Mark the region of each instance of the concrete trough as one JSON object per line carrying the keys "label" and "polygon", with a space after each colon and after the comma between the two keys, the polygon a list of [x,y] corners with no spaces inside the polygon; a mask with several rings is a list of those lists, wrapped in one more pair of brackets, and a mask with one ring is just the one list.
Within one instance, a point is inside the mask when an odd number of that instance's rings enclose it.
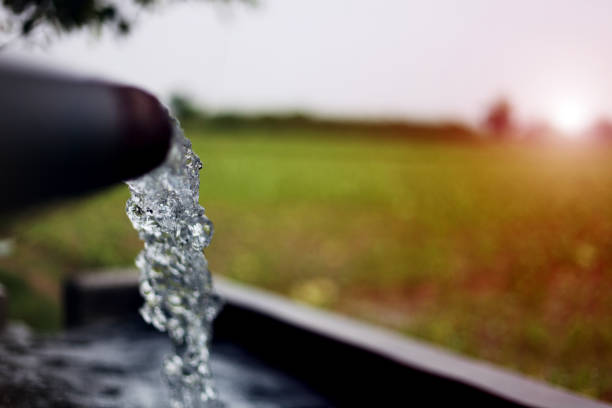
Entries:
{"label": "concrete trough", "polygon": [[[610,408],[612,405],[590,399],[475,359],[470,359],[425,343],[408,338],[380,328],[327,312],[294,303],[279,296],[216,277],[215,286],[226,302],[214,325],[213,354],[216,343],[233,344],[309,386],[334,406],[343,407],[383,407],[416,405],[441,406],[535,407],[542,408]],[[118,319],[135,314],[142,301],[139,294],[137,272],[133,270],[84,273],[71,279],[64,285],[64,298],[66,325],[72,327],[87,325],[106,320]]]}

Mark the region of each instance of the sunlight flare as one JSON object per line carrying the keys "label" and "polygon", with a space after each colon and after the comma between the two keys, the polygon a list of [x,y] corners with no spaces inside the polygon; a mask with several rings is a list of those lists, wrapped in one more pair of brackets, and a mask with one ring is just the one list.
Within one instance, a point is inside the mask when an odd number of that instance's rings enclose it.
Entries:
{"label": "sunlight flare", "polygon": [[578,100],[574,99],[566,99],[559,102],[554,111],[552,120],[555,127],[561,132],[562,136],[569,138],[579,138],[585,131],[591,118],[590,117],[589,111],[585,104]]}

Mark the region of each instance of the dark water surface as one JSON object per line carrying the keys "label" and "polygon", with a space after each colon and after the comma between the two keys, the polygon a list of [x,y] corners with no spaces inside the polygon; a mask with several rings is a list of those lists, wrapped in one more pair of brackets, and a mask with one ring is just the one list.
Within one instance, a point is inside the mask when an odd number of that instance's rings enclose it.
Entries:
{"label": "dark water surface", "polygon": [[[129,320],[105,323],[69,331],[59,335],[46,337],[32,335],[27,328],[17,325],[10,326],[0,338],[0,407],[14,408],[29,407],[146,408],[167,408],[169,404],[168,393],[161,376],[160,368],[163,357],[171,350],[167,337],[148,328],[136,318]],[[268,366],[253,356],[231,344],[215,342],[212,351],[212,366],[221,398],[229,407],[286,408],[315,408],[332,406],[325,399],[294,379]]]}

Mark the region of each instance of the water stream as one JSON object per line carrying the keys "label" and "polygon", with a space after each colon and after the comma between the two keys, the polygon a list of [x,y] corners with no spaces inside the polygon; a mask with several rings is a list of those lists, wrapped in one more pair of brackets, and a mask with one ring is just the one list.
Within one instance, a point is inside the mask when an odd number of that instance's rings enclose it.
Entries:
{"label": "water stream", "polygon": [[167,356],[163,364],[164,377],[169,386],[172,408],[206,408],[222,406],[212,382],[212,376],[209,366],[209,346],[211,334],[211,324],[220,307],[220,301],[213,289],[211,277],[203,250],[209,245],[213,230],[212,224],[206,216],[204,208],[199,205],[199,172],[202,168],[202,162],[192,150],[190,141],[184,136],[179,124],[175,122],[171,148],[164,163],[153,171],[137,179],[127,181],[131,194],[126,206],[127,215],[144,243],[144,249],[137,257],[136,264],[140,270],[140,291],[145,301],[140,311],[143,318],[159,330],[167,332],[173,345],[173,353]]}

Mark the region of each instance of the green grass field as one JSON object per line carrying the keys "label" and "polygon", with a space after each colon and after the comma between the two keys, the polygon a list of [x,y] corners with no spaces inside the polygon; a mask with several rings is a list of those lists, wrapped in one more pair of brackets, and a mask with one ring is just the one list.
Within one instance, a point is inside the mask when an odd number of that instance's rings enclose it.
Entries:
{"label": "green grass field", "polygon": [[[204,163],[200,199],[217,230],[207,254],[214,272],[293,297],[297,300],[351,315],[541,378],[583,393],[612,401],[612,149],[597,147],[493,145],[422,143],[348,135],[282,130],[267,133],[263,130],[209,131],[186,129]],[[57,302],[59,283],[64,275],[89,268],[131,264],[141,245],[123,210],[128,188],[121,186],[94,196],[51,208],[18,224],[13,230],[16,246],[13,255],[0,259],[0,281],[8,274],[22,294],[35,293]],[[49,327],[57,312],[48,312],[42,317],[28,311],[14,310],[14,314],[40,327]]]}

